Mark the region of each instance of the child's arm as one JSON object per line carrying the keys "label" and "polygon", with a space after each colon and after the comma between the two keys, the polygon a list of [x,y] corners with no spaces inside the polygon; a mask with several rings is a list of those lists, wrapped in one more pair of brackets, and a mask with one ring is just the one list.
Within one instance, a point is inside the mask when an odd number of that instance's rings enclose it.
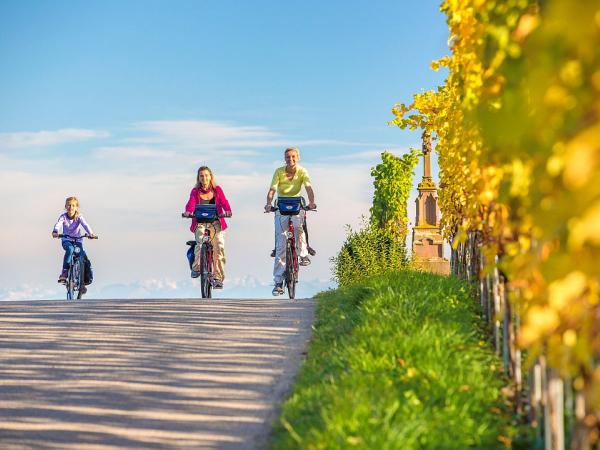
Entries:
{"label": "child's arm", "polygon": [[52,235],[53,237],[57,237],[59,233],[62,228],[63,223],[64,219],[64,214],[61,214],[58,219],[52,230]]}
{"label": "child's arm", "polygon": [[79,218],[82,226],[86,232],[89,236],[95,236],[91,228],[82,215]]}

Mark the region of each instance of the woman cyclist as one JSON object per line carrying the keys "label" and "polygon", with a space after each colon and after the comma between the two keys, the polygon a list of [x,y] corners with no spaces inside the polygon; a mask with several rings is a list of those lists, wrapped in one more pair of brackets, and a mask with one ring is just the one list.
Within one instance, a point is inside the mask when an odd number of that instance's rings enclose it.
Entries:
{"label": "woman cyclist", "polygon": [[[82,240],[83,238],[82,229],[91,239],[96,237],[88,223],[80,213],[79,208],[79,202],[77,198],[73,196],[65,199],[65,208],[66,212],[60,215],[52,231],[52,236],[57,238],[60,232],[64,235],[61,240],[63,249],[65,250],[63,261],[62,270],[58,279],[58,283],[65,283],[67,278],[69,265],[72,259],[75,247],[79,247],[83,255],[86,255],[83,249]],[[85,287],[83,287],[83,293],[85,293]]]}
{"label": "woman cyclist", "polygon": [[224,270],[226,261],[224,248],[225,242],[225,231],[228,227],[224,217],[231,217],[232,214],[230,205],[221,187],[217,185],[211,169],[206,166],[202,166],[198,169],[197,176],[197,181],[195,187],[191,190],[189,198],[185,208],[186,213],[193,214],[196,204],[215,204],[217,213],[220,217],[211,223],[199,223],[193,218],[190,230],[195,233],[196,244],[194,254],[194,261],[192,267],[192,277],[198,277],[200,270],[200,257],[201,241],[206,229],[208,228],[213,245],[214,252],[213,255],[215,264],[213,286],[214,289],[222,289],[225,276]]}

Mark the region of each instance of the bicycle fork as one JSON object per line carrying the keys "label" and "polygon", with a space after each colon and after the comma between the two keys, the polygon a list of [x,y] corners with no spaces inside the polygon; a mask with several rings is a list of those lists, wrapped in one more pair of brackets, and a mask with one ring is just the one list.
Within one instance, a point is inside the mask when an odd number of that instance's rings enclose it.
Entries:
{"label": "bicycle fork", "polygon": [[297,273],[299,268],[298,265],[298,260],[296,244],[295,237],[295,232],[293,223],[290,217],[288,220],[288,229],[286,233],[287,238],[291,245],[292,250],[293,254],[293,265],[294,273]]}

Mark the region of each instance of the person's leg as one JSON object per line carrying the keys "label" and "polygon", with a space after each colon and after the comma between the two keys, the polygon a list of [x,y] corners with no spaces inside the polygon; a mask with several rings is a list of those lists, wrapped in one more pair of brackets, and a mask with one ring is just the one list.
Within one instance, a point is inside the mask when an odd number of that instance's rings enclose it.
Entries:
{"label": "person's leg", "polygon": [[222,231],[221,228],[220,223],[216,222],[214,226],[211,231],[212,237],[213,251],[214,271],[215,279],[223,282],[225,277],[225,268],[226,260],[224,248],[225,244],[225,231]]}
{"label": "person's leg", "polygon": [[69,241],[65,240],[63,241],[62,242],[62,246],[65,251],[62,268],[63,272],[67,271],[69,266],[71,262],[75,247],[73,243]]}
{"label": "person's leg", "polygon": [[200,273],[200,255],[201,249],[202,239],[204,235],[206,224],[202,223],[199,223],[197,228],[195,232],[195,236],[196,244],[194,251],[194,261],[192,265],[192,270]]}
{"label": "person's leg", "polygon": [[296,217],[298,219],[294,221],[298,256],[303,257],[307,257],[308,253],[306,237],[303,226],[303,223],[306,212],[302,210]]}
{"label": "person's leg", "polygon": [[275,225],[275,256],[273,274],[274,282],[277,284],[283,282],[283,277],[285,270],[285,246],[286,238],[285,234],[288,226],[288,216],[282,216],[277,210],[274,215],[275,217],[274,221]]}

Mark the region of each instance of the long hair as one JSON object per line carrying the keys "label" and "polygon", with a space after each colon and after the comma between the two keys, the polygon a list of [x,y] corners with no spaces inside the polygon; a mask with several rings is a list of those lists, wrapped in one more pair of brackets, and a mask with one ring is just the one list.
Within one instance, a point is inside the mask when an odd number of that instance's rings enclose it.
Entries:
{"label": "long hair", "polygon": [[204,170],[208,171],[210,173],[211,179],[209,185],[209,187],[213,190],[214,190],[217,184],[216,183],[213,173],[209,167],[205,166],[201,166],[197,171],[196,188],[200,188],[202,185],[200,179],[200,172]]}
{"label": "long hair", "polygon": [[76,203],[77,204],[77,208],[72,219],[75,220],[80,216],[79,207],[79,202],[78,198],[74,196],[69,196],[71,197],[67,197],[65,201],[65,209],[66,209],[68,204],[72,201]]}

